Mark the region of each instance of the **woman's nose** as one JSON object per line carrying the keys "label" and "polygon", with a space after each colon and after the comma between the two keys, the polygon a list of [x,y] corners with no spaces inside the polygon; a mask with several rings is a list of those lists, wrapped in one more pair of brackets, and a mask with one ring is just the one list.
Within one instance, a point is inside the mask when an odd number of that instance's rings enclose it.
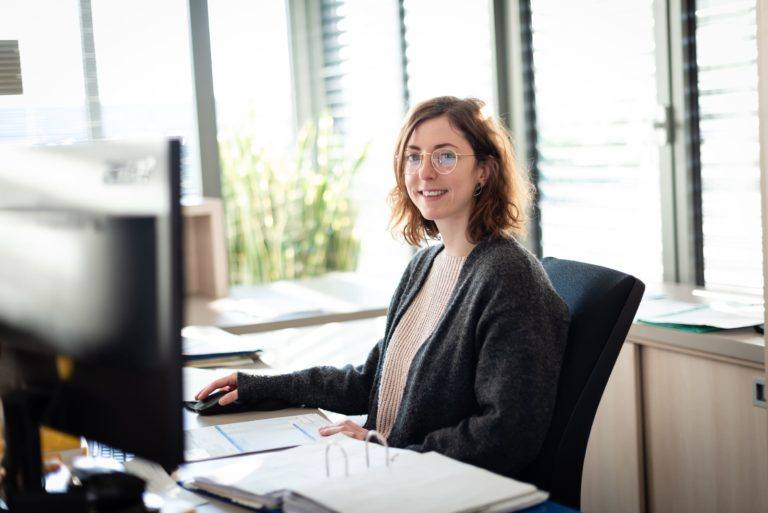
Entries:
{"label": "woman's nose", "polygon": [[419,171],[419,177],[422,179],[430,179],[434,178],[437,174],[432,164],[431,157],[430,159],[426,154],[423,158],[423,163]]}

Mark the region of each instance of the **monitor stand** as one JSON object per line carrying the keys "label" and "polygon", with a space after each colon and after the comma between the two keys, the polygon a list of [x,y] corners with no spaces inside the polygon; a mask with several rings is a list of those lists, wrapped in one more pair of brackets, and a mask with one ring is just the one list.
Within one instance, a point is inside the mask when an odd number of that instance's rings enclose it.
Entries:
{"label": "monitor stand", "polygon": [[42,466],[39,430],[41,418],[51,398],[28,390],[15,390],[1,396],[4,411],[6,451],[2,464],[6,474],[2,484],[2,492],[9,510],[15,513],[30,513],[44,511],[54,511],[64,513],[87,512],[144,513],[148,511],[143,503],[144,481],[132,475],[111,470],[103,472],[93,472],[78,476],[79,486],[71,485],[65,493],[50,493],[46,491]]}

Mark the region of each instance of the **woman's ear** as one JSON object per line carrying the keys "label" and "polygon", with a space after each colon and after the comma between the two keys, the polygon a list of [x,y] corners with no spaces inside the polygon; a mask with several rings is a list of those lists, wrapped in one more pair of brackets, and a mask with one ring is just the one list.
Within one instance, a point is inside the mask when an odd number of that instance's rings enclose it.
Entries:
{"label": "woman's ear", "polygon": [[485,186],[489,178],[491,171],[491,160],[485,160],[478,164],[478,179],[481,185]]}

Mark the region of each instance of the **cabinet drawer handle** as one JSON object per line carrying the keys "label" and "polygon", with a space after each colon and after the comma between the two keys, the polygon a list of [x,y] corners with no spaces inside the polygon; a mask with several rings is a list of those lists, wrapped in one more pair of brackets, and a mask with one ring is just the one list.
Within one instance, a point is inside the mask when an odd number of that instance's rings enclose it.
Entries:
{"label": "cabinet drawer handle", "polygon": [[752,396],[752,401],[754,406],[760,407],[766,409],[768,404],[766,401],[766,397],[765,380],[763,377],[757,377],[753,379]]}

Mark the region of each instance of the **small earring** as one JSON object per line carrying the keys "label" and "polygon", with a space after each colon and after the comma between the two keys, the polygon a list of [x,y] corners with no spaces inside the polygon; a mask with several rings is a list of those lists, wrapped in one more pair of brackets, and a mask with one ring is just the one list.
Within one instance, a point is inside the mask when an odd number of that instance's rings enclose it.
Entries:
{"label": "small earring", "polygon": [[483,188],[483,186],[481,183],[477,183],[475,188],[473,196],[475,197],[479,196],[482,192]]}

